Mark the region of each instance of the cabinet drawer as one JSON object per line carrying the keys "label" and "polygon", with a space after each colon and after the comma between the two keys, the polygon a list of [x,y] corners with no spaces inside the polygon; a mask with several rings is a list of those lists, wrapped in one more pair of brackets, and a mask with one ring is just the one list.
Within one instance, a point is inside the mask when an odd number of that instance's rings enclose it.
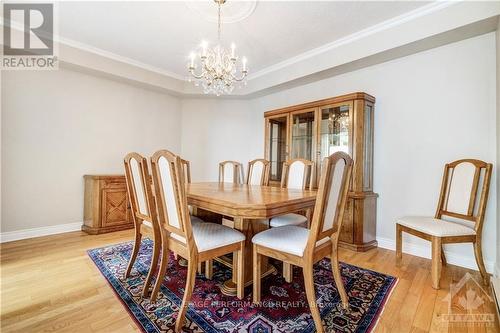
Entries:
{"label": "cabinet drawer", "polygon": [[103,189],[114,188],[119,188],[127,190],[126,189],[126,183],[124,179],[123,180],[119,179],[111,179],[109,180],[103,180],[102,183],[102,187]]}

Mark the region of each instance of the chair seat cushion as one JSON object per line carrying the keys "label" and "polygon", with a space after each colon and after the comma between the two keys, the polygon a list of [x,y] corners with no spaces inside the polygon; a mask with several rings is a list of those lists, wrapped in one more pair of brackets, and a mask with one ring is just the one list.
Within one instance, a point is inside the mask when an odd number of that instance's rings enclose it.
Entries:
{"label": "chair seat cushion", "polygon": [[270,220],[270,226],[274,228],[275,227],[288,226],[292,225],[295,226],[299,226],[306,227],[307,225],[307,219],[305,216],[298,214],[293,213],[289,213],[289,214],[282,215],[275,217]]}
{"label": "chair seat cushion", "polygon": [[[297,226],[283,226],[269,229],[259,233],[252,238],[252,243],[272,249],[302,257],[306,247],[309,235],[309,230],[305,228]],[[315,243],[317,246],[326,242],[331,238],[327,237]]]}
{"label": "chair seat cushion", "polygon": [[[245,236],[240,232],[234,229],[215,223],[204,222],[200,220],[204,223],[192,223],[193,236],[199,252],[202,252],[240,242],[245,240]],[[184,243],[185,243],[184,237],[172,233],[171,236],[176,239]]]}
{"label": "chair seat cushion", "polygon": [[474,229],[463,224],[456,222],[451,222],[443,220],[430,217],[412,216],[408,216],[406,217],[402,217],[397,220],[397,223],[401,225],[412,229],[418,231],[425,233],[429,235],[443,237],[450,236],[454,236],[475,235],[476,233]]}

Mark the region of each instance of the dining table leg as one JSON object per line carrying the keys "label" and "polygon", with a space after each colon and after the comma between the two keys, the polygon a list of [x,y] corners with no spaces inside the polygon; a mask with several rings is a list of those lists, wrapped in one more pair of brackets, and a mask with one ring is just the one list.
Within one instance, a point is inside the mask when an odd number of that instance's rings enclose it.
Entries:
{"label": "dining table leg", "polygon": [[[252,285],[253,273],[253,254],[252,239],[254,235],[269,228],[269,223],[267,219],[247,219],[236,217],[234,219],[234,228],[246,235],[244,261],[244,275],[245,287]],[[232,279],[225,281],[221,289],[223,294],[230,296],[236,296],[236,279],[238,271],[241,267],[238,267],[236,258],[233,258],[233,262]],[[262,257],[261,266],[262,278],[271,274],[276,273],[276,268],[268,263],[267,257]]]}

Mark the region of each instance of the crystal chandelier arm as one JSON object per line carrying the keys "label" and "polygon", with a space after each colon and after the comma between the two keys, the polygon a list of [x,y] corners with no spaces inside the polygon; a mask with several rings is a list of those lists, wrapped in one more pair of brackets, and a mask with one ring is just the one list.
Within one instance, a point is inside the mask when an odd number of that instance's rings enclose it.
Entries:
{"label": "crystal chandelier arm", "polygon": [[243,81],[246,77],[248,72],[246,71],[242,71],[242,74],[240,78],[239,76],[239,78],[235,76],[235,75],[231,73],[231,76],[233,80],[239,82]]}
{"label": "crystal chandelier arm", "polygon": [[195,72],[195,68],[190,66],[189,71],[194,78],[199,80],[200,79],[204,78],[205,71],[202,70],[199,74],[196,74]]}

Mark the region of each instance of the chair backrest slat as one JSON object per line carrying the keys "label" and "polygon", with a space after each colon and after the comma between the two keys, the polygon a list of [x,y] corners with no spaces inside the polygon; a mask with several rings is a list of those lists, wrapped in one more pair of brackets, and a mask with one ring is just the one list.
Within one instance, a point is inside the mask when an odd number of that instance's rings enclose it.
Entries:
{"label": "chair backrest slat", "polygon": [[441,192],[436,213],[436,218],[442,218],[442,216],[446,216],[474,222],[476,231],[481,229],[487,202],[492,169],[492,164],[473,159],[462,159],[445,165],[443,176],[443,180],[441,188]]}
{"label": "chair backrest slat", "polygon": [[191,183],[190,163],[188,160],[182,159],[181,160],[182,170],[184,174],[184,179],[186,183]]}
{"label": "chair backrest slat", "polygon": [[269,183],[269,173],[270,161],[263,159],[256,159],[249,162],[248,166],[248,170],[246,182],[249,185],[260,185],[267,186]]}
{"label": "chair backrest slat", "polygon": [[312,171],[314,163],[311,161],[303,159],[292,159],[284,162],[283,167],[281,183],[281,188],[302,189],[310,189],[312,186]]}
{"label": "chair backrest slat", "polygon": [[344,214],[352,171],[353,161],[348,154],[341,152],[337,152],[324,159],[322,169],[314,213],[311,224],[311,230],[308,242],[308,249],[313,250],[316,246],[316,242],[329,236],[336,247]]}
{"label": "chair backrest slat", "polygon": [[243,184],[243,167],[241,163],[234,161],[224,161],[219,163],[219,182],[224,184],[224,182],[228,183]]}

